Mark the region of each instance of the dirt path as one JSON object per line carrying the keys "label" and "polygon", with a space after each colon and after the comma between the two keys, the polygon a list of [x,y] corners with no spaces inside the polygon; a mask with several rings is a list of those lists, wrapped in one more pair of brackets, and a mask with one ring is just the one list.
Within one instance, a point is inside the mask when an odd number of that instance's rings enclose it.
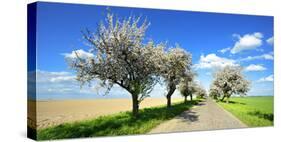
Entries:
{"label": "dirt path", "polygon": [[207,101],[202,102],[195,106],[191,109],[184,112],[180,115],[173,119],[161,124],[155,128],[151,131],[148,133],[158,133],[173,132],[190,131],[209,130],[222,129],[239,128],[243,128],[248,127],[231,114],[219,106],[213,101],[209,98],[205,100]]}

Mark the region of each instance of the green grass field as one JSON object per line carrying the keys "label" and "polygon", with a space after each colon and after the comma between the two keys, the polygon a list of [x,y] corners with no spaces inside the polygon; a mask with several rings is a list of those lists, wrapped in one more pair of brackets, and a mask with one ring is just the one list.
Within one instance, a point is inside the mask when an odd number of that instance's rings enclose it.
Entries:
{"label": "green grass field", "polygon": [[91,120],[84,121],[72,123],[67,123],[52,127],[39,130],[37,140],[47,140],[69,138],[78,138],[87,137],[106,136],[126,135],[135,134],[143,134],[149,132],[153,128],[163,122],[173,118],[181,113],[186,110],[190,108],[199,101],[189,101],[187,104],[181,102],[175,104],[169,109],[167,109],[166,106],[162,106],[142,109],[140,110],[138,119],[131,117],[131,112],[121,112],[117,114],[113,115],[104,116]]}
{"label": "green grass field", "polygon": [[273,103],[274,97],[272,96],[264,96],[260,97],[236,97],[230,98],[230,103],[228,104],[224,102],[219,102],[218,104],[234,115],[243,122],[250,127],[267,126],[273,126],[274,117],[273,108]]}

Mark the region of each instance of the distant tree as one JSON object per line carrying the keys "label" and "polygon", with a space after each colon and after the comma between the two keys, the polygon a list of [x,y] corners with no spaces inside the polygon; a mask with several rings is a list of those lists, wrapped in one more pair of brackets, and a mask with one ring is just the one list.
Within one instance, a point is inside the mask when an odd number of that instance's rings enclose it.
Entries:
{"label": "distant tree", "polygon": [[196,97],[200,99],[205,98],[207,95],[206,91],[203,87],[198,85],[196,89]]}
{"label": "distant tree", "polygon": [[167,99],[167,106],[168,108],[171,107],[171,98],[173,94],[176,89],[182,78],[189,69],[190,71],[191,65],[191,54],[180,48],[177,44],[175,48],[171,48],[165,55],[164,60],[163,58],[164,63],[162,66],[161,72],[162,74],[161,75],[163,78],[166,85],[167,90],[167,94],[165,95]]}
{"label": "distant tree", "polygon": [[212,84],[214,93],[215,91],[219,92],[219,96],[221,93],[222,97],[221,101],[223,101],[226,97],[226,101],[228,104],[229,100],[229,99],[233,94],[246,95],[246,94],[249,90],[250,82],[246,80],[242,73],[242,69],[241,67],[233,66],[227,66],[220,71],[219,71],[215,74],[215,78]]}
{"label": "distant tree", "polygon": [[221,93],[221,89],[220,89],[216,86],[212,84],[209,91],[209,96],[214,99],[218,101],[218,100],[221,96],[222,92]]}
{"label": "distant tree", "polygon": [[194,79],[195,73],[191,72],[187,72],[183,77],[181,81],[179,86],[179,90],[181,94],[184,98],[184,102],[187,103],[187,97],[190,96],[190,100],[193,100],[193,95],[196,91],[196,86],[197,86],[195,82],[194,83]]}
{"label": "distant tree", "polygon": [[[162,64],[161,57],[163,54],[163,46],[160,44],[156,45],[151,41],[147,43],[144,43],[145,32],[149,25],[147,22],[139,17],[135,18],[131,17],[120,20],[110,13],[108,13],[105,21],[101,21],[96,31],[92,32],[88,29],[82,33],[90,48],[89,52],[93,54],[93,58],[88,59],[80,58],[77,53],[77,60],[71,61],[70,65],[77,73],[77,80],[81,82],[81,85],[88,83],[95,79],[101,80],[101,86],[106,87],[107,88],[106,95],[115,83],[130,93],[132,98],[132,113],[134,117],[137,117],[140,102],[150,95],[148,94],[150,93],[157,81],[157,77],[159,76],[160,64]],[[182,58],[184,57],[178,56],[176,56]]]}

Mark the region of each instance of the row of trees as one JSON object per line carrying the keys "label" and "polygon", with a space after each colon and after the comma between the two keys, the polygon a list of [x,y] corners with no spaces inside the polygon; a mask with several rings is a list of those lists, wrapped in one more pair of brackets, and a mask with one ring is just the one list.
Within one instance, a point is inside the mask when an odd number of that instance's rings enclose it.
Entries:
{"label": "row of trees", "polygon": [[132,114],[136,117],[139,110],[139,105],[149,94],[152,90],[155,84],[164,81],[167,89],[167,94],[165,94],[167,101],[167,107],[171,107],[171,98],[177,87],[180,84],[181,91],[184,96],[190,96],[194,93],[193,89],[198,88],[193,81],[194,75],[191,70],[192,60],[192,55],[184,50],[178,45],[168,48],[167,45],[162,43],[156,44],[151,40],[145,42],[144,37],[149,24],[146,20],[143,20],[139,17],[131,17],[120,20],[110,13],[108,13],[105,21],[101,21],[96,31],[94,32],[87,30],[82,33],[90,48],[89,51],[93,54],[93,58],[85,58],[81,57],[77,54],[77,59],[70,62],[70,66],[77,72],[77,80],[81,82],[81,85],[89,83],[94,79],[102,80],[101,85],[107,89],[106,93],[108,93],[115,83],[130,93],[132,100]]}
{"label": "row of trees", "polygon": [[[70,65],[77,73],[77,79],[83,85],[86,83],[91,83],[92,80],[97,79],[102,81],[100,85],[107,89],[106,94],[107,94],[115,83],[130,93],[132,100],[132,108],[133,116],[137,116],[140,104],[150,93],[155,85],[155,84],[164,82],[167,92],[165,96],[167,99],[167,108],[171,107],[171,98],[177,88],[177,86],[186,103],[188,95],[193,100],[193,94],[201,98],[207,96],[206,91],[194,81],[196,74],[191,70],[192,62],[192,57],[190,53],[184,50],[177,44],[173,47],[167,47],[167,44],[162,43],[156,44],[151,40],[145,43],[145,33],[149,25],[147,21],[143,20],[139,17],[131,17],[120,20],[110,13],[108,13],[105,21],[101,21],[95,32],[87,30],[82,33],[90,48],[90,52],[94,56],[85,58],[80,56],[76,53],[77,59],[69,61]],[[233,94],[238,94],[245,95],[249,90],[249,83],[241,73],[243,68],[239,67],[228,66],[214,74],[215,79],[211,85],[209,92],[209,96],[222,101],[226,98],[227,103]]]}
{"label": "row of trees", "polygon": [[208,95],[207,94],[204,88],[197,83],[195,82],[194,78],[196,74],[192,72],[187,76],[183,77],[179,86],[179,89],[181,94],[184,98],[184,102],[186,103],[187,101],[187,97],[190,96],[190,100],[193,100],[193,96],[194,94],[199,98],[203,98]]}

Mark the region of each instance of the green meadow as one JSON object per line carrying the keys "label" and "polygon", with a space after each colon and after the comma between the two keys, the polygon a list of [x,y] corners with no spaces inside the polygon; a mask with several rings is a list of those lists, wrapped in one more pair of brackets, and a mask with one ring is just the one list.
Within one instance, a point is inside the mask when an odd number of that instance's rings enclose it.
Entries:
{"label": "green meadow", "polygon": [[231,113],[239,119],[244,123],[250,127],[269,126],[273,126],[274,120],[274,106],[273,108],[274,101],[274,97],[272,96],[262,96],[258,97],[234,97],[230,98],[230,102],[228,104],[224,102],[218,102],[218,104]]}

